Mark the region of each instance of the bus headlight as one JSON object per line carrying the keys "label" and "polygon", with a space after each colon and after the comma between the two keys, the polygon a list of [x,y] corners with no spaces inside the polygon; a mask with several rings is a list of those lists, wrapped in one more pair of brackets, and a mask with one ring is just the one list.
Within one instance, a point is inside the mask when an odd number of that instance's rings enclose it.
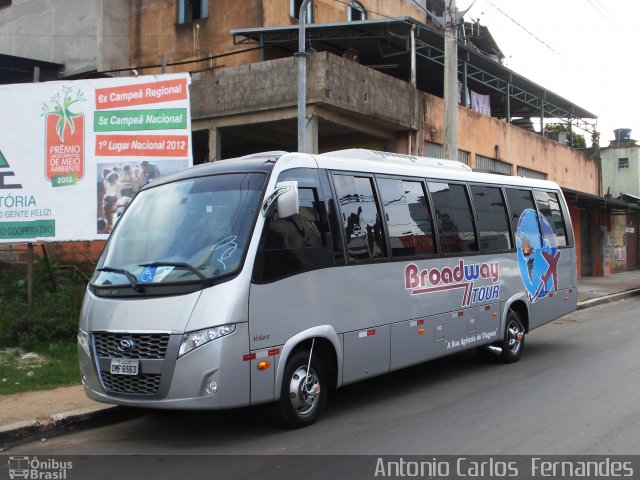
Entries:
{"label": "bus headlight", "polygon": [[77,339],[78,343],[83,349],[87,354],[88,356],[92,356],[90,355],[89,340],[89,334],[81,329],[79,329],[78,332]]}
{"label": "bus headlight", "polygon": [[229,324],[205,329],[184,334],[178,355],[180,357],[200,346],[218,338],[228,335],[234,332],[236,328],[236,324]]}

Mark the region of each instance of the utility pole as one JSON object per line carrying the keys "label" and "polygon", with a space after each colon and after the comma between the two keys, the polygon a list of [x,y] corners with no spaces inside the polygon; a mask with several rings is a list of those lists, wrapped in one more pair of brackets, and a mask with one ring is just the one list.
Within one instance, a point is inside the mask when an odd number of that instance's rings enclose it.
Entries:
{"label": "utility pole", "polygon": [[306,152],[306,141],[305,137],[306,123],[306,59],[307,55],[306,50],[306,36],[305,27],[307,6],[311,0],[304,0],[300,6],[299,15],[299,50],[296,55],[298,67],[298,105],[297,128],[297,148],[299,152]]}
{"label": "utility pole", "polygon": [[458,161],[458,78],[457,65],[458,61],[457,38],[457,32],[458,12],[455,0],[447,0],[447,5],[444,13],[445,19],[445,24],[444,53],[445,57],[444,64],[444,137],[443,142],[444,158],[452,160]]}

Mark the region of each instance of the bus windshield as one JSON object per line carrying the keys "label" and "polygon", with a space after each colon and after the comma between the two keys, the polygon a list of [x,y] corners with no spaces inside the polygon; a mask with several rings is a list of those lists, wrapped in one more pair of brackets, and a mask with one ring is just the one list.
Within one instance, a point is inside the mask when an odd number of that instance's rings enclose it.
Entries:
{"label": "bus windshield", "polygon": [[209,284],[217,278],[239,271],[259,207],[266,175],[254,172],[223,174],[182,180],[150,188],[140,192],[119,221],[102,255],[92,281],[94,287],[131,285],[136,291],[155,284],[198,282]]}

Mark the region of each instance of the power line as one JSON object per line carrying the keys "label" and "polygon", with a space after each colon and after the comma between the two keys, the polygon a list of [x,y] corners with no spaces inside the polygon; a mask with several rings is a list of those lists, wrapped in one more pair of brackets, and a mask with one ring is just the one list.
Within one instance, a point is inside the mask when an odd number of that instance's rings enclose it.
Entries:
{"label": "power line", "polygon": [[489,0],[485,1],[512,22],[544,46],[562,58],[564,56],[549,45],[518,22],[513,18],[499,8]]}
{"label": "power line", "polygon": [[586,0],[596,13],[609,22],[611,22],[611,18],[609,15],[609,11],[604,7],[600,4],[599,0]]}

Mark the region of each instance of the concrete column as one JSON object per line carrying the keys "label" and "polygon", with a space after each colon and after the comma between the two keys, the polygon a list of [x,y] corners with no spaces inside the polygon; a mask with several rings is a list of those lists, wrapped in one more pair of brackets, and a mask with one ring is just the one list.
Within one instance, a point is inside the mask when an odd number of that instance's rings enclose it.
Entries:
{"label": "concrete column", "polygon": [[210,126],[209,129],[209,161],[216,161],[221,159],[221,146],[222,144],[220,130],[214,126]]}
{"label": "concrete column", "polygon": [[314,154],[318,154],[318,136],[319,132],[318,125],[318,118],[317,114],[313,113],[306,116],[305,123],[306,124],[305,131],[305,139],[306,153]]}

